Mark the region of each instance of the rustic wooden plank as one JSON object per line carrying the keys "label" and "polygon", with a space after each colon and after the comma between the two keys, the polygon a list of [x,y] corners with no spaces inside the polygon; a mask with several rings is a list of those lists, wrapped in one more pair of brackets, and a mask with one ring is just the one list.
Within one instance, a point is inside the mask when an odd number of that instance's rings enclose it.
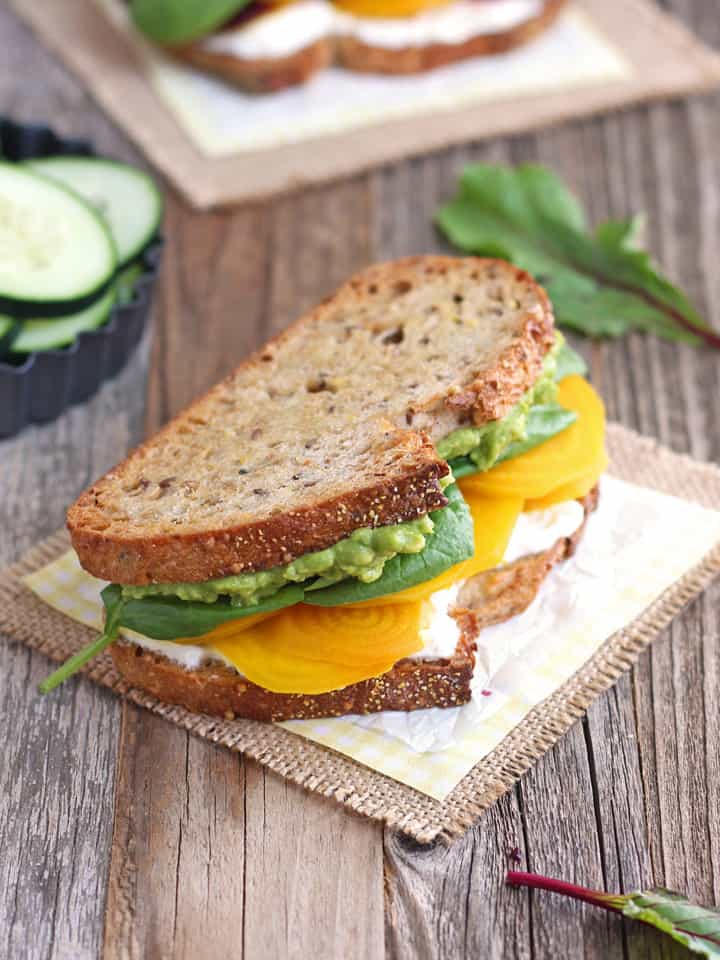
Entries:
{"label": "rustic wooden plank", "polygon": [[[115,834],[113,838],[105,932],[105,959],[169,955],[177,958],[231,955],[294,957],[382,956],[383,941],[382,833],[379,829],[233,755],[192,738],[155,717],[126,704],[119,752]],[[367,260],[367,183],[359,180],[281,200],[272,205],[202,216],[189,211],[175,197],[170,201],[167,225],[168,244],[147,426],[153,429],[232,368],[259,343],[323,296]]]}
{"label": "rustic wooden plank", "polygon": [[[6,731],[0,775],[0,845],[3,851],[3,869],[0,873],[0,956],[32,959],[62,957],[93,958],[99,955],[112,824],[115,761],[120,710],[115,698],[83,681],[71,681],[49,698],[40,698],[35,687],[51,667],[42,656],[4,642],[0,643],[0,723]],[[124,373],[83,408],[74,409],[52,425],[32,429],[17,438],[0,443],[0,563],[9,562],[39,539],[62,526],[65,507],[92,477],[107,469],[141,432],[146,359],[137,353]],[[126,143],[95,108],[73,79],[55,63],[5,9],[0,9],[0,34],[4,54],[0,60],[0,110],[29,121],[52,122],[63,132],[91,137],[99,147],[120,156],[133,156]]]}
{"label": "rustic wooden plank", "polygon": [[[618,955],[669,955],[656,936],[621,927],[608,918],[503,888],[506,849],[518,842],[530,866],[613,886],[667,880],[706,900],[718,899],[720,823],[716,785],[720,766],[716,703],[719,682],[717,591],[710,593],[643,659],[632,676],[590,709],[586,727],[576,727],[524,782],[454,848],[419,848],[385,837],[389,955],[496,956]],[[267,331],[277,329],[368,259],[440,248],[429,218],[467,160],[537,159],[552,164],[581,192],[593,218],[650,209],[650,246],[716,320],[720,303],[718,260],[718,99],[706,96],[686,105],[627,112],[602,121],[581,121],[548,133],[453,150],[362,178],[238,213],[199,217],[172,201],[167,220],[177,244],[169,249],[148,422],[155,425],[220,376]],[[164,956],[172,943],[179,957],[232,949],[264,955],[302,953],[379,956],[380,841],[376,829],[245,764],[131,708],[124,715],[105,945],[107,955]],[[14,869],[0,881],[0,913],[8,956],[97,955],[118,707],[82,683],[66,687],[50,705],[26,696],[44,665],[3,645],[3,716],[28,735],[9,747],[10,762],[0,772],[0,841]],[[107,394],[108,407],[90,423],[80,411],[65,425],[34,432],[32,442],[0,446],[0,552],[9,558],[58,523],[66,500],[137,436],[141,383],[132,381]],[[613,415],[696,455],[719,459],[720,437],[711,399],[719,395],[716,357],[635,337],[625,342],[585,350]],[[69,77],[0,9],[0,94],[4,108],[73,132],[89,131],[104,148],[131,158],[132,152]],[[709,39],[720,42],[720,29],[711,4],[674,0],[670,4]],[[269,895],[282,923],[264,923]],[[573,782],[572,805],[559,788]],[[82,769],[66,760],[83,755]]]}
{"label": "rustic wooden plank", "polygon": [[[706,705],[717,701],[717,623],[707,612],[717,608],[715,589],[643,658],[635,672],[592,706],[584,726],[576,726],[493,812],[451,850],[408,851],[395,837],[386,838],[388,886],[387,936],[391,956],[411,956],[414,950],[445,957],[520,955],[528,940],[532,957],[681,956],[682,952],[655,933],[546,896],[510,895],[498,888],[504,842],[516,807],[521,810],[522,846],[529,868],[617,890],[667,881],[705,902],[717,902],[716,853],[720,828],[717,807],[717,718]],[[704,97],[686,104],[631,111],[600,121],[584,121],[533,137],[519,137],[499,147],[465,148],[456,162],[447,153],[436,163],[454,172],[467,161],[539,161],[554,167],[581,194],[592,220],[649,210],[649,243],[671,275],[682,281],[708,315],[718,319],[716,150],[718,98]],[[608,398],[611,415],[698,457],[717,456],[718,432],[708,397],[718,397],[717,357],[635,335],[622,343],[580,348],[593,360],[593,374]],[[410,184],[403,168],[381,178],[381,207],[388,211],[378,234],[383,251],[400,252],[412,228],[393,216]],[[479,872],[469,853],[482,837],[487,857]],[[418,206],[412,216],[426,222],[438,197],[426,208],[417,192]],[[455,936],[442,933],[448,902],[457,906],[450,914]],[[450,177],[437,193],[446,197],[453,191]],[[509,939],[514,919],[521,934]]]}
{"label": "rustic wooden plank", "polygon": [[403,960],[418,957],[481,957],[485,960],[524,960],[532,956],[532,929],[529,898],[525,893],[508,890],[504,884],[504,875],[509,863],[508,853],[516,847],[524,848],[522,817],[518,793],[512,792],[491,808],[483,820],[482,829],[472,830],[450,847],[441,844],[422,846],[387,831],[385,841],[387,905],[387,947],[389,956]]}

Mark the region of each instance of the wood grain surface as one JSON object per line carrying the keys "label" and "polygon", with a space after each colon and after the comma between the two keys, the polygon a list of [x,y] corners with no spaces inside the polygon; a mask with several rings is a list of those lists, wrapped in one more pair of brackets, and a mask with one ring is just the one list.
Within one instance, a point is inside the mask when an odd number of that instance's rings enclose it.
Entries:
{"label": "wood grain surface", "polygon": [[[709,904],[720,902],[720,589],[714,586],[694,605],[480,823],[454,846],[419,847],[341,810],[218,748],[208,745],[80,680],[68,683],[53,698],[38,699],[34,686],[49,668],[40,655],[0,642],[0,721],[7,732],[0,772],[0,958],[19,958],[309,958],[669,958],[684,955],[655,934],[585,908],[503,886],[509,850],[519,847],[523,866],[586,884],[621,890],[663,882]],[[720,96],[707,96],[574,123],[537,134],[457,148],[270,203],[217,214],[195,214],[169,194],[167,250],[147,384],[144,352],[93,400],[55,423],[0,444],[0,562],[9,561],[62,522],[64,508],[84,485],[272,333],[331,290],[352,271],[380,258],[443,249],[431,219],[467,161],[538,161],[553,166],[581,195],[593,220],[645,210],[648,247],[717,325],[720,320]],[[635,336],[603,345],[574,340],[588,359],[612,417],[702,459],[720,460],[720,357]],[[26,120],[51,121],[61,132],[91,136],[102,151],[143,163],[87,95],[5,8],[0,7],[0,111]],[[720,26],[714,0],[669,0],[663,4],[720,47]]]}

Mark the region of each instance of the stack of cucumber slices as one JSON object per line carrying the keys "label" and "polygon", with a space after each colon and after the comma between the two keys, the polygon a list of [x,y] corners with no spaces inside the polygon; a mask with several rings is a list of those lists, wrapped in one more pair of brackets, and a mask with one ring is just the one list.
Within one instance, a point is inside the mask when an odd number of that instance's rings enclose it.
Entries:
{"label": "stack of cucumber slices", "polygon": [[163,211],[162,196],[151,177],[142,171],[121,163],[96,157],[63,155],[30,160],[22,163],[0,162],[0,360],[21,360],[30,353],[59,349],[71,345],[80,333],[101,327],[108,319],[114,305],[132,300],[135,283],[142,272],[142,254],[157,234]]}

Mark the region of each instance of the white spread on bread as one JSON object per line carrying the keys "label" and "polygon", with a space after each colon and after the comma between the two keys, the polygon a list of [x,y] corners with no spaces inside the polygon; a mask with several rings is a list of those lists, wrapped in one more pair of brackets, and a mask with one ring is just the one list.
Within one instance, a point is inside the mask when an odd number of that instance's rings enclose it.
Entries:
{"label": "white spread on bread", "polygon": [[583,522],[585,513],[582,504],[576,500],[562,502],[545,509],[521,513],[516,523],[503,559],[503,563],[511,563],[523,557],[549,550],[559,539],[568,537],[577,531]]}
{"label": "white spread on bread", "polygon": [[544,6],[542,0],[458,0],[447,6],[408,17],[392,18],[365,18],[344,12],[326,0],[300,0],[267,12],[242,25],[214,34],[200,43],[205,50],[246,60],[275,59],[290,56],[327,37],[351,37],[369,46],[397,50],[438,44],[449,45],[461,44],[475,37],[506,32],[541,14]]}
{"label": "white spread on bread", "polygon": [[[560,503],[546,509],[522,513],[518,518],[503,559],[503,563],[510,563],[522,557],[547,551],[561,538],[569,537],[579,529],[584,519],[584,509],[578,501],[573,500]],[[464,581],[460,581],[451,587],[433,594],[428,601],[430,617],[421,631],[421,636],[425,643],[424,649],[410,658],[429,657],[450,658],[460,638],[460,632],[457,622],[449,615],[448,610],[455,602]]]}
{"label": "white spread on bread", "polygon": [[[509,563],[521,557],[548,550],[561,538],[571,536],[583,523],[584,509],[577,501],[567,501],[545,509],[520,514],[504,557],[504,562]],[[452,656],[460,637],[460,632],[456,622],[447,612],[455,602],[463,580],[451,587],[434,593],[427,601],[427,613],[421,633],[425,646],[411,658],[427,657],[448,658]],[[190,670],[196,669],[207,662],[220,660],[232,667],[231,663],[211,647],[207,647],[154,640],[133,634],[132,640],[147,650],[160,654]]]}

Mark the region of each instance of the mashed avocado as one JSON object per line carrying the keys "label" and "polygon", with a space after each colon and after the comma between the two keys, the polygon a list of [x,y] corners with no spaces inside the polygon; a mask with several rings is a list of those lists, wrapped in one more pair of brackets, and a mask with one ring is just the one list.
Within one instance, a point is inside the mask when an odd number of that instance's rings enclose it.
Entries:
{"label": "mashed avocado", "polygon": [[192,602],[214,603],[221,597],[229,597],[233,605],[241,607],[252,606],[273,595],[288,583],[299,583],[313,579],[312,589],[320,589],[348,577],[354,577],[365,583],[373,582],[381,577],[386,561],[399,554],[417,554],[425,548],[426,538],[434,529],[433,521],[426,515],[415,520],[374,528],[365,528],[354,531],[349,537],[326,549],[299,557],[290,563],[264,571],[246,573],[199,583],[179,584],[158,584],[146,586],[122,586],[122,595],[129,599],[141,599],[148,596],[169,596]]}
{"label": "mashed avocado", "polygon": [[525,439],[528,413],[534,405],[553,403],[557,398],[557,386],[555,378],[557,356],[564,342],[562,335],[557,334],[555,343],[544,359],[542,373],[534,385],[502,419],[478,426],[462,427],[452,432],[437,444],[438,455],[449,461],[467,455],[483,471],[493,466],[510,445]]}

